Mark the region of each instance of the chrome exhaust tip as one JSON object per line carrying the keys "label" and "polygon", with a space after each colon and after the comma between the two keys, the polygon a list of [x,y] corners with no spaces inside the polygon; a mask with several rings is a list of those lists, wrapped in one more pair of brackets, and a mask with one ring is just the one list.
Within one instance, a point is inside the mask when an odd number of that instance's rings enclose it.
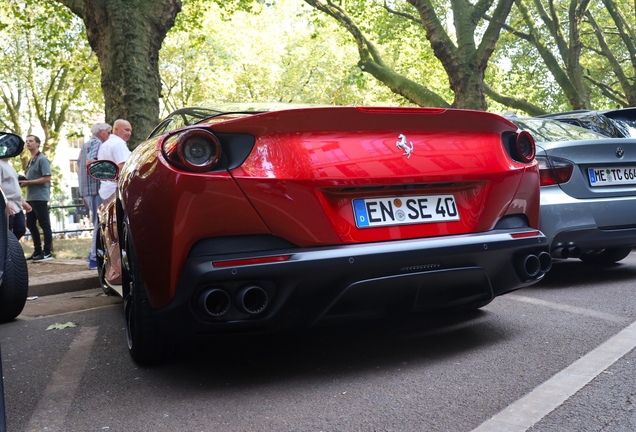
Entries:
{"label": "chrome exhaust tip", "polygon": [[200,294],[198,300],[198,306],[200,311],[205,314],[210,316],[217,317],[224,315],[230,309],[230,297],[226,291],[218,288],[212,288],[214,289],[209,289]]}
{"label": "chrome exhaust tip", "polygon": [[255,285],[251,285],[242,288],[236,293],[235,298],[236,307],[242,312],[247,314],[254,315],[262,312],[268,306],[268,296],[266,291],[260,287]]}
{"label": "chrome exhaust tip", "polygon": [[540,265],[540,271],[544,273],[548,272],[551,269],[552,265],[552,258],[550,254],[546,252],[541,252],[538,256],[539,261]]}
{"label": "chrome exhaust tip", "polygon": [[523,266],[526,273],[530,278],[534,277],[538,275],[540,271],[540,263],[539,259],[536,255],[530,254],[524,259]]}

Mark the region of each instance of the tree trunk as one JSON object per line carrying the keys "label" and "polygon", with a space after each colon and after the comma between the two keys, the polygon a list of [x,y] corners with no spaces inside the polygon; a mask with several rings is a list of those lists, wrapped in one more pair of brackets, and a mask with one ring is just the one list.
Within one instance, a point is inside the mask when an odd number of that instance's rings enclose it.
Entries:
{"label": "tree trunk", "polygon": [[442,97],[423,84],[416,83],[397,73],[385,64],[374,44],[370,42],[343,8],[329,1],[326,3],[319,0],[304,0],[311,6],[329,15],[333,18],[352,35],[357,46],[360,58],[358,65],[362,71],[368,73],[389,88],[393,92],[402,96],[410,102],[420,106],[441,107],[450,107],[449,103]]}
{"label": "tree trunk", "polygon": [[[569,0],[568,17],[568,37],[563,33],[557,11],[552,1],[548,2],[550,6],[550,12],[546,11],[541,0],[534,0],[535,11],[531,12],[525,0],[515,0],[518,9],[528,28],[528,34],[506,27],[509,31],[534,45],[570,103],[573,109],[591,109],[590,92],[583,78],[583,70],[580,63],[581,46],[580,37],[580,23],[589,5],[589,0]],[[543,40],[542,34],[534,20],[534,14],[538,14],[543,22],[542,26],[550,33],[553,43],[557,45],[561,63],[553,51]],[[565,64],[565,69],[561,64]]]}
{"label": "tree trunk", "polygon": [[133,134],[128,144],[132,148],[146,138],[159,121],[159,99],[161,92],[161,84],[158,66],[158,54],[167,31],[174,25],[175,16],[181,11],[181,0],[56,0],[66,6],[84,21],[89,42],[99,61],[101,69],[101,85],[104,96],[106,121],[111,125],[117,119],[122,118],[128,120],[133,128]]}
{"label": "tree trunk", "polygon": [[513,4],[513,0],[498,0],[493,16],[478,46],[475,40],[477,27],[493,1],[481,0],[473,4],[467,1],[459,1],[451,2],[457,42],[456,45],[443,27],[431,1],[427,0],[408,0],[417,10],[419,14],[428,39],[435,54],[442,64],[449,78],[450,86],[456,96],[451,106],[458,108],[481,110],[485,111],[487,107],[484,85],[484,77],[486,68],[500,34],[501,30]]}

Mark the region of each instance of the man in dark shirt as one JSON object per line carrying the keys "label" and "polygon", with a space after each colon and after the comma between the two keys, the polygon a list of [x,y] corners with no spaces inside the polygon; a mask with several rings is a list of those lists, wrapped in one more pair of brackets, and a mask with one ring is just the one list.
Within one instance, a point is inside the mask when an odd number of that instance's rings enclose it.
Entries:
{"label": "man in dark shirt", "polygon": [[[27,135],[25,142],[27,148],[31,154],[31,158],[27,167],[26,174],[26,180],[20,181],[20,187],[26,187],[26,200],[33,210],[27,214],[26,223],[32,237],[34,248],[34,254],[29,258],[35,262],[52,260],[52,232],[50,222],[48,203],[50,199],[50,192],[51,170],[49,161],[40,151],[40,139],[34,135]],[[44,240],[44,244],[43,249],[38,228],[38,223],[42,229]]]}

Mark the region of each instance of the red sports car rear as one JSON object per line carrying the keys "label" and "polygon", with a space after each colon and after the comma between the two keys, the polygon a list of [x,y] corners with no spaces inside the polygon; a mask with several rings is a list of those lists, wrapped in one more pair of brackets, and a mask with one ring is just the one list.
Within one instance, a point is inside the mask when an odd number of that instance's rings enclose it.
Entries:
{"label": "red sports car rear", "polygon": [[101,273],[104,285],[125,297],[129,346],[135,360],[143,362],[159,359],[179,336],[217,335],[269,331],[318,325],[335,320],[409,314],[442,308],[480,308],[495,297],[538,281],[551,266],[545,237],[538,231],[539,179],[532,138],[502,117],[482,112],[438,109],[328,107],[231,114],[210,110],[188,117],[186,109],[176,112],[159,126],[155,136],[139,146],[123,168],[117,194],[102,214]]}

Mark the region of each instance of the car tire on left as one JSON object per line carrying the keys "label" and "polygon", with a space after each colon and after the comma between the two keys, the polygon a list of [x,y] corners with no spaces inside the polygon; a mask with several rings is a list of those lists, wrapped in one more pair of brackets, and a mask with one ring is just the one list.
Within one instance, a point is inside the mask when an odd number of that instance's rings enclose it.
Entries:
{"label": "car tire on left", "polygon": [[28,294],[28,270],[24,252],[19,242],[12,232],[8,232],[7,255],[5,262],[2,283],[0,287],[0,322],[6,322],[15,319],[23,310]]}

